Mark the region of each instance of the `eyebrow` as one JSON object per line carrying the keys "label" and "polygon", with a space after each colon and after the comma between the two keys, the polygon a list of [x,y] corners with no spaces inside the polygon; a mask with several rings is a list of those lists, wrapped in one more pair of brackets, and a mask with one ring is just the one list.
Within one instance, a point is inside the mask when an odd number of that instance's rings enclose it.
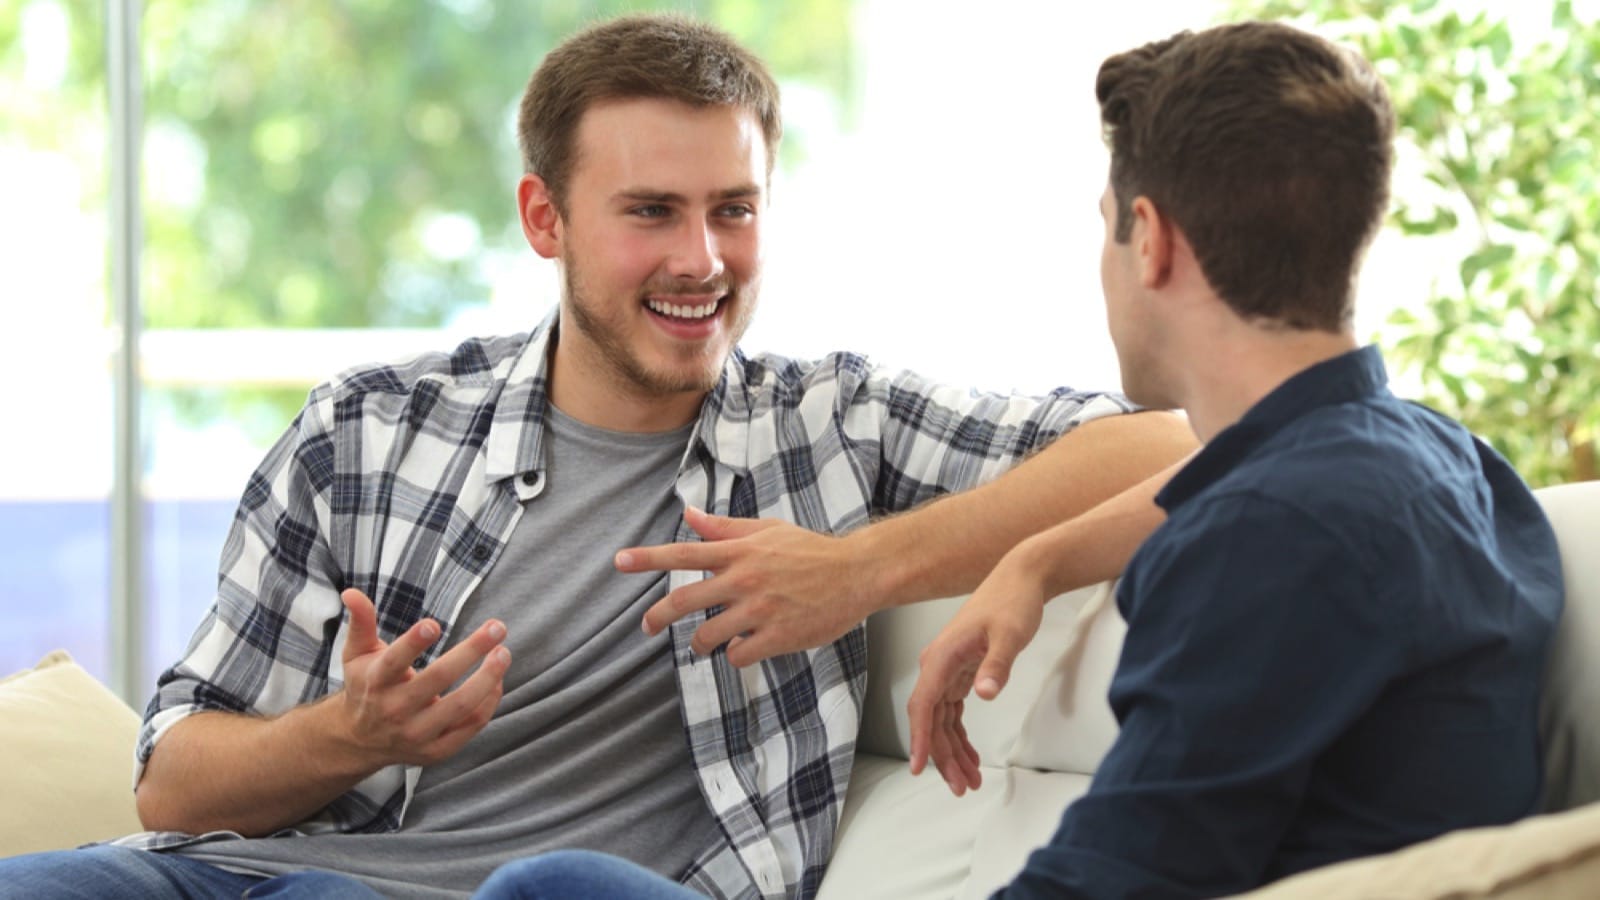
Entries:
{"label": "eyebrow", "polygon": [[[688,202],[688,198],[680,193],[637,188],[621,190],[614,196],[620,200],[638,202],[649,202],[669,204],[680,204]],[[754,184],[745,184],[715,192],[710,196],[715,202],[759,196],[762,188]]]}

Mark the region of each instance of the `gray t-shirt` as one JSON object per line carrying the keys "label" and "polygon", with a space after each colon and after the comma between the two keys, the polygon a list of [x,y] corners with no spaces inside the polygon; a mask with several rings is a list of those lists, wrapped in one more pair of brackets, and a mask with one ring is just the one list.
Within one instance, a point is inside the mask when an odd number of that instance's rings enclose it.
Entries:
{"label": "gray t-shirt", "polygon": [[585,848],[613,853],[674,878],[712,841],[718,828],[700,792],[685,739],[667,635],[647,638],[640,628],[644,611],[665,594],[665,573],[619,574],[611,559],[623,547],[670,542],[683,510],[672,485],[692,427],[656,436],[610,432],[584,425],[550,408],[544,488],[527,506],[500,560],[467,602],[449,639],[453,645],[491,617],[506,622],[512,658],[503,698],[491,723],[450,760],[424,769],[398,833],[254,839],[201,843],[176,851],[206,862],[266,875],[317,868],[353,875],[390,897],[433,897],[469,894],[498,864],[557,848]]}

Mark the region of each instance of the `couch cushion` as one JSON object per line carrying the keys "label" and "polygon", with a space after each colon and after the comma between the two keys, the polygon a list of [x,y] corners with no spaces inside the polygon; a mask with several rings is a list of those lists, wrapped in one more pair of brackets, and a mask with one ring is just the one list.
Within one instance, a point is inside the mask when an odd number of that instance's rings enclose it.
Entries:
{"label": "couch cushion", "polygon": [[1460,831],[1387,855],[1348,862],[1307,872],[1243,896],[1251,900],[1321,900],[1328,897],[1379,898],[1386,900],[1472,900],[1479,897],[1500,900],[1592,900],[1600,889],[1600,803],[1567,812],[1536,817],[1508,826]]}
{"label": "couch cushion", "polygon": [[843,900],[863,896],[878,898],[983,898],[1012,879],[1033,849],[1049,840],[1068,804],[1086,791],[1092,772],[1115,738],[1117,728],[1105,697],[1126,628],[1111,601],[1112,585],[1104,584],[1060,596],[1047,605],[1039,633],[1016,661],[1007,686],[993,702],[971,701],[964,712],[968,732],[983,762],[984,787],[956,799],[933,770],[913,779],[908,770],[909,730],[905,706],[918,675],[918,656],[965,600],[961,596],[878,612],[868,622],[869,684],[855,764],[829,869],[818,900]]}
{"label": "couch cushion", "polygon": [[[1047,604],[1038,634],[1017,659],[1005,689],[992,701],[973,700],[966,705],[965,720],[969,736],[985,765],[1018,765],[1043,770],[1091,774],[1114,740],[1118,729],[1105,698],[1126,629],[1112,599],[1113,584],[1106,583],[1061,595]],[[904,606],[877,613],[868,620],[869,680],[858,750],[877,755],[909,759],[909,727],[906,706],[919,671],[918,656],[967,598],[956,597]]]}
{"label": "couch cushion", "polygon": [[70,847],[140,831],[130,782],[139,716],[61,651],[46,656],[38,666],[0,679],[0,722],[4,723],[5,741],[0,746],[0,856]]}
{"label": "couch cushion", "polygon": [[1560,547],[1567,594],[1563,616],[1552,647],[1541,706],[1541,734],[1545,743],[1546,782],[1545,809],[1560,810],[1600,801],[1600,482],[1585,482],[1543,488],[1535,493],[1556,531]]}
{"label": "couch cushion", "polygon": [[863,896],[881,900],[948,900],[952,898],[984,898],[1013,878],[1033,848],[1045,842],[1054,831],[1064,808],[1088,787],[1088,775],[1031,771],[1014,767],[983,767],[984,788],[956,799],[936,774],[911,777],[905,759],[864,754],[857,756],[834,855],[816,900],[854,900]]}

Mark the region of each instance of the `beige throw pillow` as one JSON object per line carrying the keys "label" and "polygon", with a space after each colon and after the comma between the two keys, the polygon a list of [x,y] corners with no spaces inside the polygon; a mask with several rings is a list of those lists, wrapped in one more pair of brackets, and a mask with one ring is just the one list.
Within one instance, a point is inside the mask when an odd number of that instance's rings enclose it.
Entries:
{"label": "beige throw pillow", "polygon": [[141,831],[130,786],[139,716],[62,651],[54,651],[35,667],[0,679],[0,795],[0,857],[70,847]]}
{"label": "beige throw pillow", "polygon": [[1391,854],[1356,860],[1304,873],[1243,896],[1249,900],[1321,900],[1328,897],[1373,900],[1592,900],[1600,895],[1600,803],[1567,812],[1534,817],[1506,826],[1457,831]]}

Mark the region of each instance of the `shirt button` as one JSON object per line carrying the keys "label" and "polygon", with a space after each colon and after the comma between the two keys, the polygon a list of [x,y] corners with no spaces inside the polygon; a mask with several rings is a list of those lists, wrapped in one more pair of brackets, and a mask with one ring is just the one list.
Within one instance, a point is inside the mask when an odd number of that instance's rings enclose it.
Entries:
{"label": "shirt button", "polygon": [[473,557],[480,562],[486,560],[490,557],[492,552],[488,544],[479,544],[474,547],[472,551]]}

